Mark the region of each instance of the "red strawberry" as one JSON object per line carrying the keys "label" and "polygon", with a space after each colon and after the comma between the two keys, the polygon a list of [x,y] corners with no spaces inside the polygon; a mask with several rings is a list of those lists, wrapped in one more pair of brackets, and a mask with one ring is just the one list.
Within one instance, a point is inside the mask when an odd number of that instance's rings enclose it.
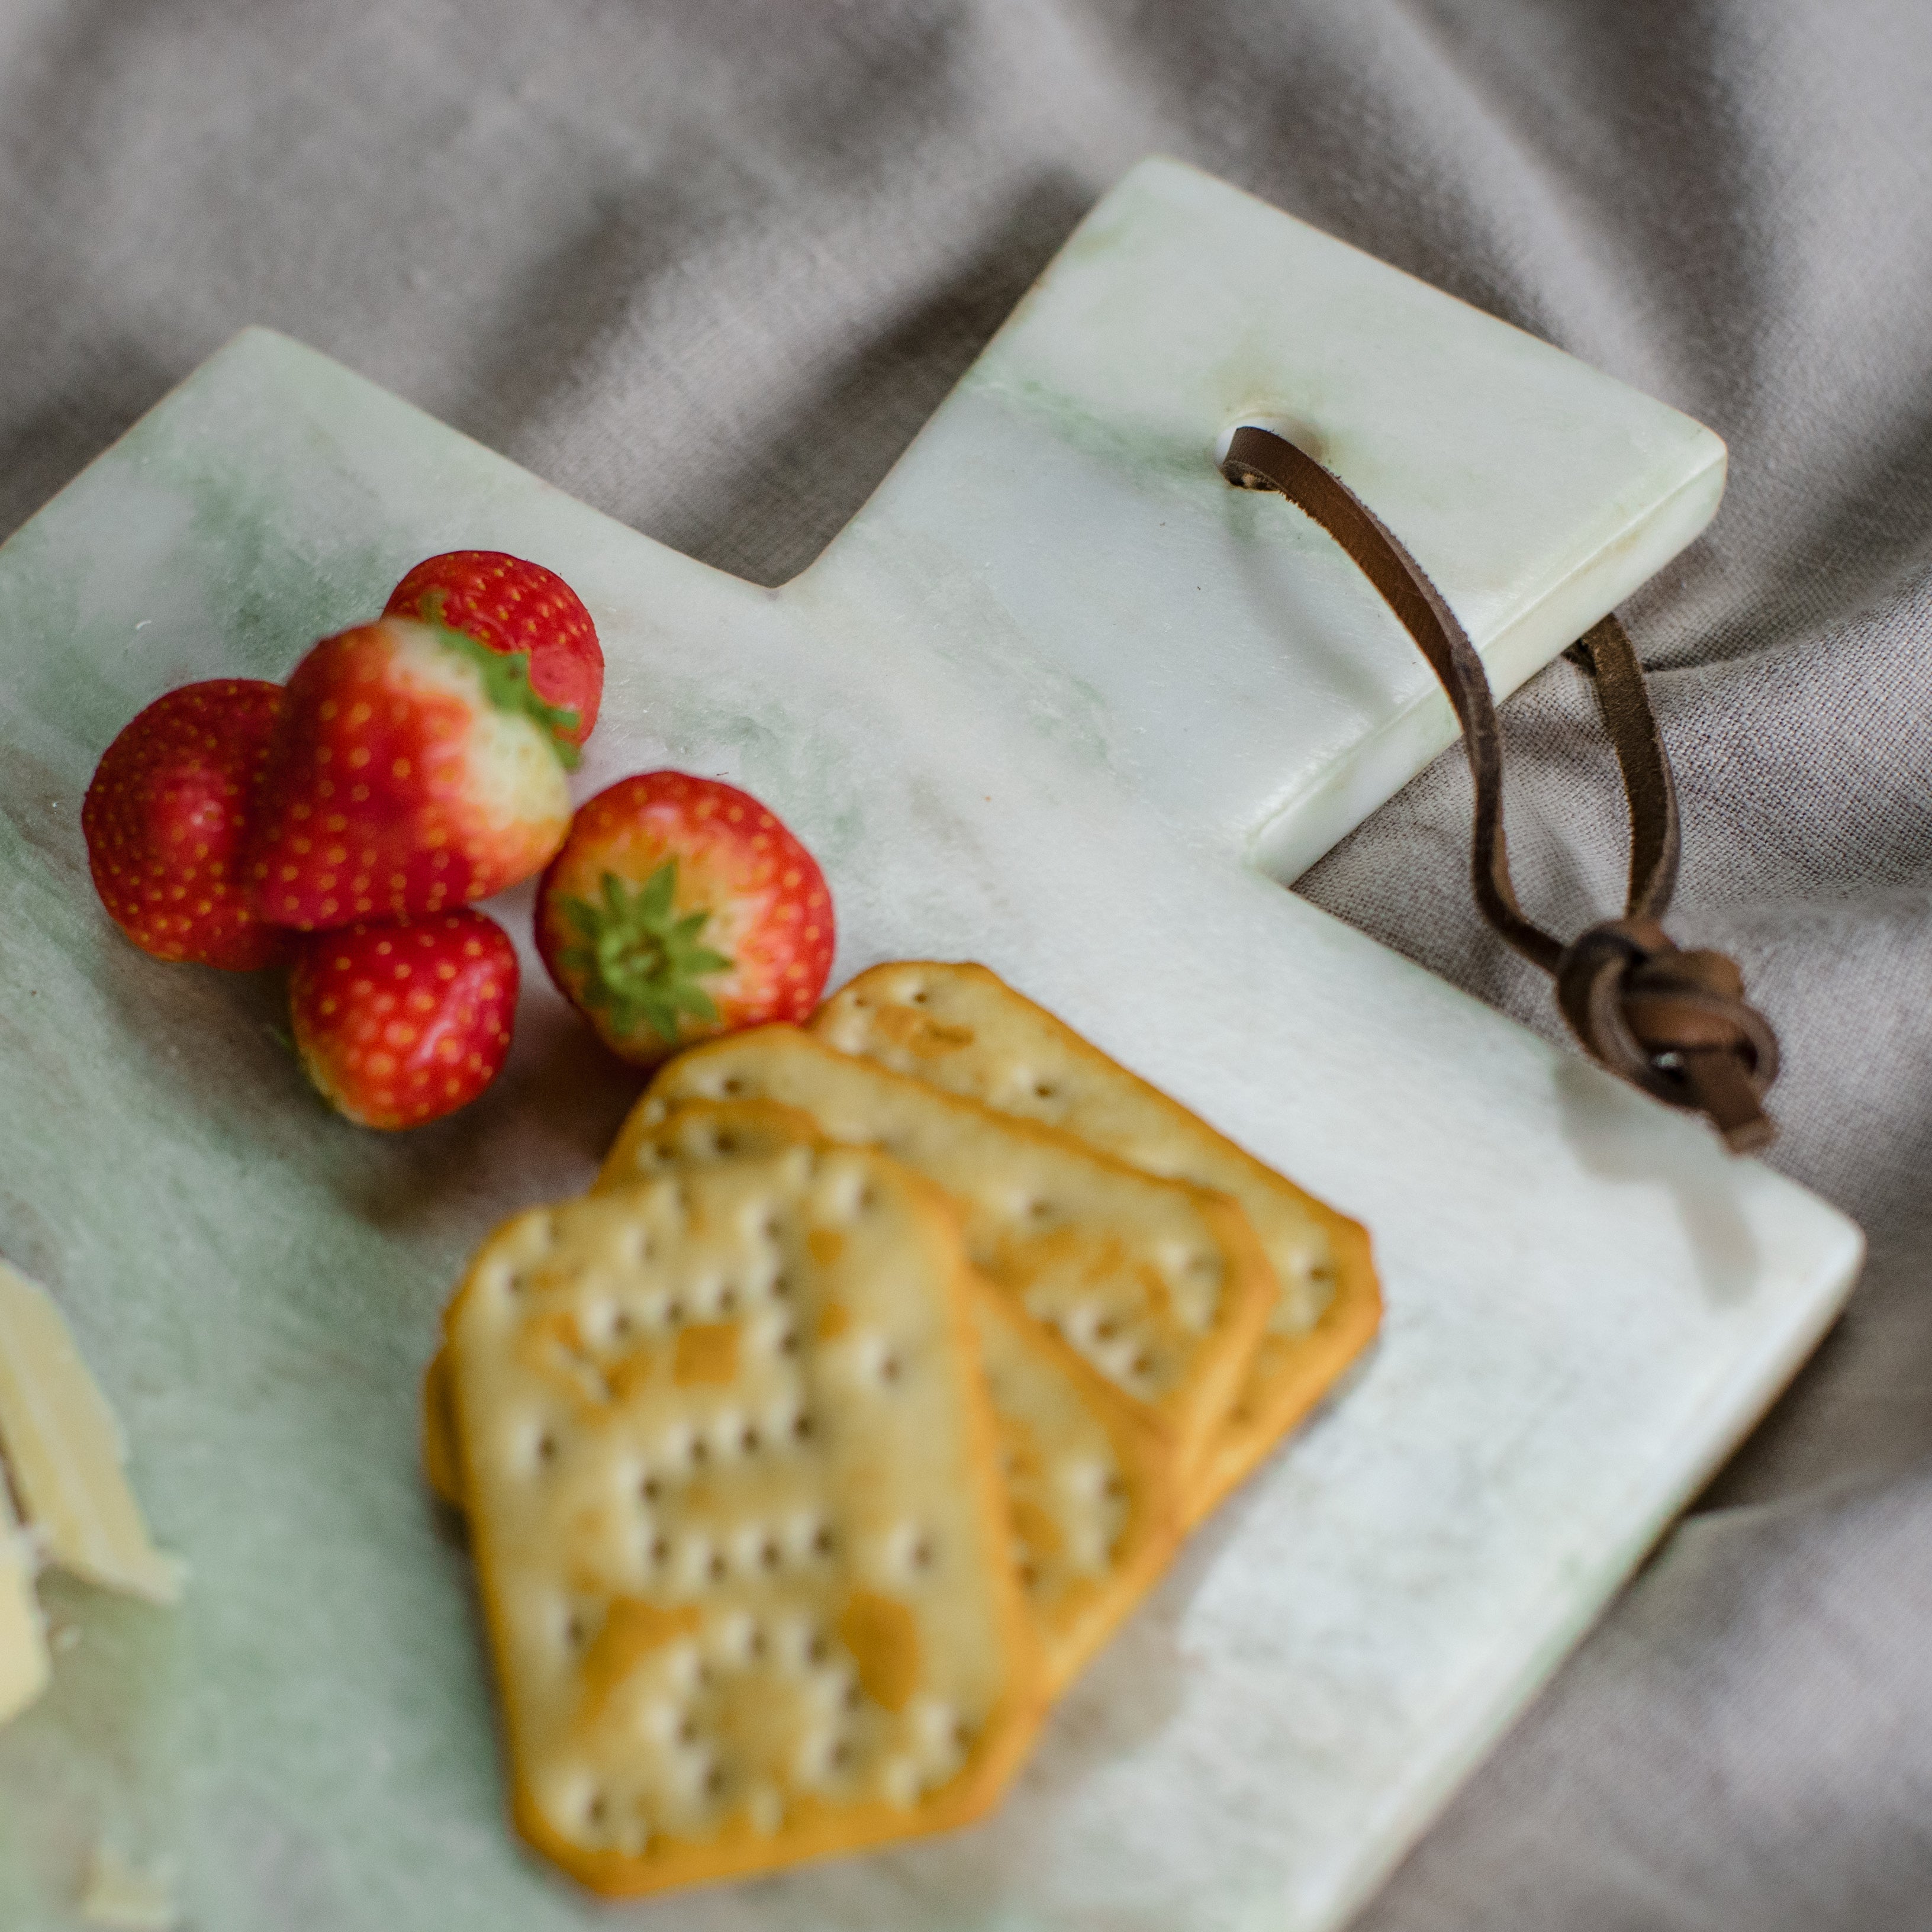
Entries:
{"label": "red strawberry", "polygon": [[575,750],[557,741],[556,716],[531,690],[523,656],[503,656],[453,631],[388,617],[316,644],[291,676],[246,852],[257,916],[303,931],[334,928],[362,918],[430,915],[494,893],[537,871],[556,850],[568,829],[570,808],[564,766]]}
{"label": "red strawberry", "polygon": [[503,928],[484,915],[467,908],[417,923],[356,926],[301,940],[290,983],[293,1035],[304,1070],[326,1100],[354,1123],[385,1130],[414,1126],[449,1113],[473,1100],[496,1077],[508,1051],[520,975],[514,949]]}
{"label": "red strawberry", "polygon": [[562,578],[538,566],[499,551],[472,550],[443,554],[417,564],[398,584],[385,608],[384,615],[413,617],[464,632],[499,652],[528,654],[531,686],[547,705],[575,715],[574,723],[560,730],[572,743],[581,746],[594,727],[601,700],[604,662],[592,621],[582,603]]}
{"label": "red strawberry", "polygon": [[815,1005],[830,970],[835,941],[832,904],[820,868],[800,842],[754,797],[723,783],[662,770],[626,778],[592,799],[578,813],[568,838],[542,880],[536,912],[536,944],[554,980],[616,1054],[640,1065],[652,1066],[695,1039],[775,1020],[802,1021]]}
{"label": "red strawberry", "polygon": [[82,804],[82,823],[94,884],[107,912],[135,945],[160,958],[247,971],[276,964],[285,956],[286,936],[259,922],[249,904],[239,855],[283,694],[280,686],[255,680],[222,680],[190,685],[168,693],[142,710],[115,739],[98,764]]}

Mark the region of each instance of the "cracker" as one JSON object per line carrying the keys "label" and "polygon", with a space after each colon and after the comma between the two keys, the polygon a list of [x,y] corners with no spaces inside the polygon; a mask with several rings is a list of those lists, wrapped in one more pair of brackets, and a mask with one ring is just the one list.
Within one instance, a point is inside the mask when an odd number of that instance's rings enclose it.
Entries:
{"label": "cracker", "polygon": [[518,1216],[484,1244],[444,1318],[457,1487],[469,1500],[472,1540],[501,1690],[519,1828],[534,1846],[598,1891],[628,1893],[752,1872],[965,1822],[991,1804],[1018,1765],[1046,1708],[1040,1656],[1011,1564],[988,1408],[970,1326],[971,1286],[950,1211],[918,1178],[862,1149],[794,1147],[774,1154],[694,1166],[657,1180]]}
{"label": "cracker", "polygon": [[773,1154],[799,1144],[836,1144],[808,1110],[767,1100],[735,1099],[726,1101],[694,1100],[653,1111],[657,1115],[648,1133],[631,1132],[625,1160],[607,1159],[593,1185],[593,1192],[656,1178],[696,1162]]}
{"label": "cracker", "polygon": [[998,1110],[1063,1130],[1149,1173],[1184,1178],[1224,1192],[1239,1202],[1258,1235],[1276,1274],[1279,1295],[1246,1382],[1194,1498],[1198,1514],[1246,1475],[1283,1432],[1304,1415],[1372,1336],[1380,1322],[1380,1298],[1366,1232],[1251,1156],[979,964],[908,962],[884,964],[860,975],[818,1011],[810,1030],[832,1046]]}
{"label": "cracker", "polygon": [[794,1027],[773,1025],[728,1036],[689,1050],[662,1068],[623,1127],[604,1166],[606,1177],[632,1173],[654,1129],[674,1106],[694,1100],[756,1099],[805,1109],[835,1141],[876,1146],[938,1184],[959,1204],[968,1252],[975,1268],[1030,1315],[1056,1329],[1100,1373],[1149,1407],[1170,1442],[1181,1480],[1189,1483],[1235,1397],[1274,1296],[1265,1257],[1241,1213],[1226,1198],[1182,1181],[1154,1179],[1056,1130],[1008,1117],[836,1051]]}
{"label": "cracker", "polygon": [[447,1349],[440,1346],[425,1370],[422,1389],[422,1431],[421,1448],[424,1477],[433,1493],[443,1503],[460,1510],[467,1508],[463,1493],[449,1379]]}
{"label": "cracker", "polygon": [[1049,1688],[1056,1696],[1076,1678],[1165,1569],[1184,1533],[1183,1496],[1168,1446],[1141,1405],[1106,1382],[1052,1330],[1022,1313],[1006,1296],[985,1284],[975,1304],[982,1363],[998,1427],[1000,1464],[1012,1525],[1014,1562],[1043,1642]]}
{"label": "cracker", "polygon": [[[998,1433],[1000,1464],[1014,1533],[1014,1560],[1045,1648],[1048,1691],[1055,1696],[1074,1678],[1165,1567],[1181,1535],[1182,1503],[1168,1446],[1145,1406],[1107,1382],[1051,1329],[1026,1315],[992,1286],[980,1281],[974,1304],[980,1356]],[[632,1146],[625,1172],[651,1177],[697,1162],[757,1155],[822,1138],[810,1114],[768,1101],[681,1104]]]}

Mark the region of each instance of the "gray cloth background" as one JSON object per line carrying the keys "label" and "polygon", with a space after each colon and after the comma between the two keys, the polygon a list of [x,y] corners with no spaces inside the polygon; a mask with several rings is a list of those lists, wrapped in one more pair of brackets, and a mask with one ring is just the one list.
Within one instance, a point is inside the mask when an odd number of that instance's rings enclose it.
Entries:
{"label": "gray cloth background", "polygon": [[[1688,836],[1678,936],[1733,950],[1786,1044],[1776,1164],[1851,1211],[1872,1236],[1865,1282],[1814,1363],[1361,1921],[1376,1931],[1928,1927],[1932,1908],[1932,19],[1921,0],[1412,0],[1412,4],[988,0],[983,4],[489,0],[0,0],[0,530],[10,530],[238,325],[261,321],[303,338],[635,527],[745,576],[782,581],[849,517],[1093,200],[1147,151],[1180,154],[1691,412],[1730,441],[1732,482],[1712,532],[1627,608],[1681,774]],[[1479,927],[1466,886],[1468,784],[1457,754],[1423,776],[1303,882],[1310,897],[1554,1036],[1546,988]],[[1612,770],[1579,675],[1558,664],[1510,704],[1513,842],[1526,903],[1558,930],[1576,928],[1616,898],[1622,836]]]}

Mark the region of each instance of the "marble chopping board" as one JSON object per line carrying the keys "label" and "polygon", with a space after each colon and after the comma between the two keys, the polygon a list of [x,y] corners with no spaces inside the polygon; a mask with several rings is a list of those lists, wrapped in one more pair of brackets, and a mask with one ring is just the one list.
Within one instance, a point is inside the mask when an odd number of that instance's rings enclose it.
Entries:
{"label": "marble chopping board", "polygon": [[[1228,490],[1213,458],[1238,420],[1288,427],[1336,466],[1433,572],[1507,690],[1677,552],[1716,507],[1723,447],[1685,418],[1202,176],[1150,161],[1102,202],[852,525],[782,591],[733,581],[610,521],[294,342],[250,331],[213,358],[0,550],[0,1252],[51,1286],[129,1430],[136,1487],[192,1582],[171,1615],[50,1580],[61,1648],[52,1692],[0,1737],[0,1924],[66,1928],[94,1847],[165,1870],[194,1932],[676,1925],[682,1931],[1312,1931],[1340,1924],[1420,1830],[1822,1331],[1856,1270],[1858,1232],[1827,1206],[1281,890],[1289,878],[1448,741],[1449,717],[1416,652],[1330,542],[1277,500]],[[94,760],[128,716],[172,684],[224,674],[280,677],[313,638],[372,614],[408,564],[452,547],[506,548],[562,571],[592,608],[610,661],[609,694],[577,792],[661,763],[730,778],[772,802],[821,858],[842,920],[836,979],[887,956],[980,957],[1374,1232],[1388,1305],[1384,1335],[1346,1388],[1210,1526],[1063,1708],[1002,1812],[953,1838],[751,1883],[608,1909],[520,1852],[505,1830],[496,1741],[464,1556],[417,1477],[416,1390],[440,1306],[468,1249],[500,1216],[583,1186],[635,1088],[554,998],[530,953],[516,1051],[496,1090],[452,1120],[394,1138],[351,1129],[308,1097],[280,1043],[274,982],[155,964],[117,940],[90,895],[77,812]],[[527,896],[494,908],[527,944]]]}

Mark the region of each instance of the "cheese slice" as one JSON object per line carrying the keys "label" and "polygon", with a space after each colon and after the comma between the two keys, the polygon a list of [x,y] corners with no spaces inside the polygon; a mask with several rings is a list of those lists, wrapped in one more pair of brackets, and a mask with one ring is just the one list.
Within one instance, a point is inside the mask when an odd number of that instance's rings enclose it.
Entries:
{"label": "cheese slice", "polygon": [[177,1601],[182,1586],[182,1566],[154,1549],[123,1472],[126,1450],[115,1417],[82,1360],[58,1309],[44,1290],[0,1261],[0,1448],[22,1511],[49,1562],[89,1582],[164,1605]]}
{"label": "cheese slice", "polygon": [[5,1482],[0,1479],[0,1724],[4,1724],[34,1700],[47,1684],[50,1661],[44,1622],[34,1590],[34,1564],[32,1546],[16,1521]]}

